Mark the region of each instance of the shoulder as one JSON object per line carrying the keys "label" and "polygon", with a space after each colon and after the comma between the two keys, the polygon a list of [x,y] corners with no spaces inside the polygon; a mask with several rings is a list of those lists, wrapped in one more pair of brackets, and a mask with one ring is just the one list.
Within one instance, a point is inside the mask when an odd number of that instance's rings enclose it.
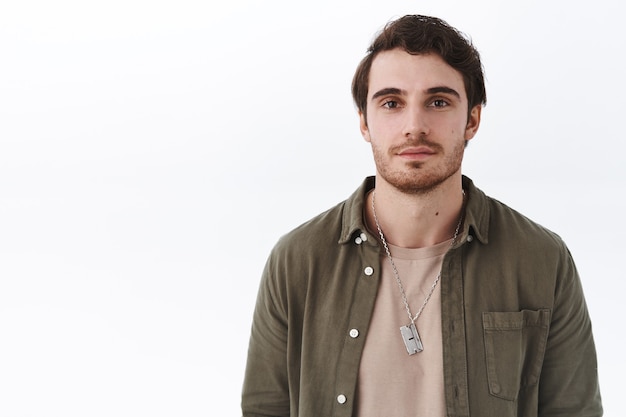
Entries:
{"label": "shoulder", "polygon": [[363,221],[363,205],[367,191],[374,186],[374,178],[368,176],[350,197],[302,224],[284,235],[279,239],[272,252],[272,256],[284,255],[311,256],[323,256],[330,251],[336,251],[337,246],[347,242],[354,233],[366,230]]}
{"label": "shoulder", "polygon": [[341,237],[342,221],[346,201],[344,201],[323,212],[307,221],[280,237],[272,251],[273,256],[301,255],[304,252],[310,254],[316,251],[329,246],[331,244],[337,245]]}
{"label": "shoulder", "polygon": [[565,243],[558,234],[502,202],[485,194],[468,180],[470,193],[467,211],[467,219],[478,238],[485,243],[507,247],[514,249],[524,249],[534,253],[547,252],[551,254],[568,252]]}
{"label": "shoulder", "polygon": [[551,250],[562,251],[566,249],[565,243],[559,235],[553,231],[531,219],[525,215],[494,198],[488,197],[491,210],[491,218],[490,223],[491,227],[490,235],[497,236],[503,239],[510,239],[519,244],[531,245],[540,250]]}

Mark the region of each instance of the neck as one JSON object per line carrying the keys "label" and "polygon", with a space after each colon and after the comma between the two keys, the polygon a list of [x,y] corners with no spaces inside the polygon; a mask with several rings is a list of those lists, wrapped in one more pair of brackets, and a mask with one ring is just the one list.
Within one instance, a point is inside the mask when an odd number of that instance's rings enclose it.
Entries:
{"label": "neck", "polygon": [[378,222],[387,242],[395,246],[410,248],[418,248],[431,246],[452,238],[462,214],[464,197],[461,182],[461,175],[450,179],[434,189],[422,194],[408,194],[398,190],[377,176],[375,190],[367,196],[365,212],[367,225],[373,231],[377,230],[372,204],[375,192],[375,209]]}

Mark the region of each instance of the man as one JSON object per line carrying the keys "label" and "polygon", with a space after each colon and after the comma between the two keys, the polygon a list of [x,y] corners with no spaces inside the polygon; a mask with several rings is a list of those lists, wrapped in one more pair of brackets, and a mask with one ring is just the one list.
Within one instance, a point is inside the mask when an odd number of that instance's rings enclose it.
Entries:
{"label": "man", "polygon": [[355,73],[352,91],[359,113],[361,134],[372,147],[376,168],[376,178],[368,178],[350,198],[284,236],[275,247],[264,270],[253,321],[242,401],[243,416],[358,417],[442,416],[600,416],[602,412],[591,326],[576,268],[561,238],[480,191],[460,170],[465,146],[476,134],[486,99],[480,54],[462,34],[437,18],[407,15],[387,25],[374,42]]}

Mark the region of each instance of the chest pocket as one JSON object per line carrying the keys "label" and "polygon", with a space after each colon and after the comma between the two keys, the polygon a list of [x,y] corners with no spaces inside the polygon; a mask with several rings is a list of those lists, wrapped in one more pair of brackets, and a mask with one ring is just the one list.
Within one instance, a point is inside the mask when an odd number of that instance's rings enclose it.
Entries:
{"label": "chest pocket", "polygon": [[537,311],[523,310],[519,312],[484,312],[482,316],[486,362],[489,388],[491,395],[504,399],[512,401],[516,400],[521,387],[536,385],[538,382],[544,356],[550,321],[550,309],[542,309]]}

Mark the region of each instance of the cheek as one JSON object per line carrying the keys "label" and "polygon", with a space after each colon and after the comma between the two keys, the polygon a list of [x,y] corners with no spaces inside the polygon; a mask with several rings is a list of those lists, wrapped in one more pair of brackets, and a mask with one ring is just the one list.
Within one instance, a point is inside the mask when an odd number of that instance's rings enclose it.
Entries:
{"label": "cheek", "polygon": [[460,126],[452,126],[449,132],[449,137],[455,139],[464,135],[464,127]]}
{"label": "cheek", "polygon": [[380,140],[386,137],[392,137],[401,131],[402,121],[400,117],[391,115],[374,115],[368,119],[368,128],[371,138]]}
{"label": "cheek", "polygon": [[454,129],[454,134],[457,136],[463,137],[463,139],[466,139],[465,135],[466,136],[468,132],[468,125],[464,122],[466,121],[462,121],[458,123],[458,124]]}

